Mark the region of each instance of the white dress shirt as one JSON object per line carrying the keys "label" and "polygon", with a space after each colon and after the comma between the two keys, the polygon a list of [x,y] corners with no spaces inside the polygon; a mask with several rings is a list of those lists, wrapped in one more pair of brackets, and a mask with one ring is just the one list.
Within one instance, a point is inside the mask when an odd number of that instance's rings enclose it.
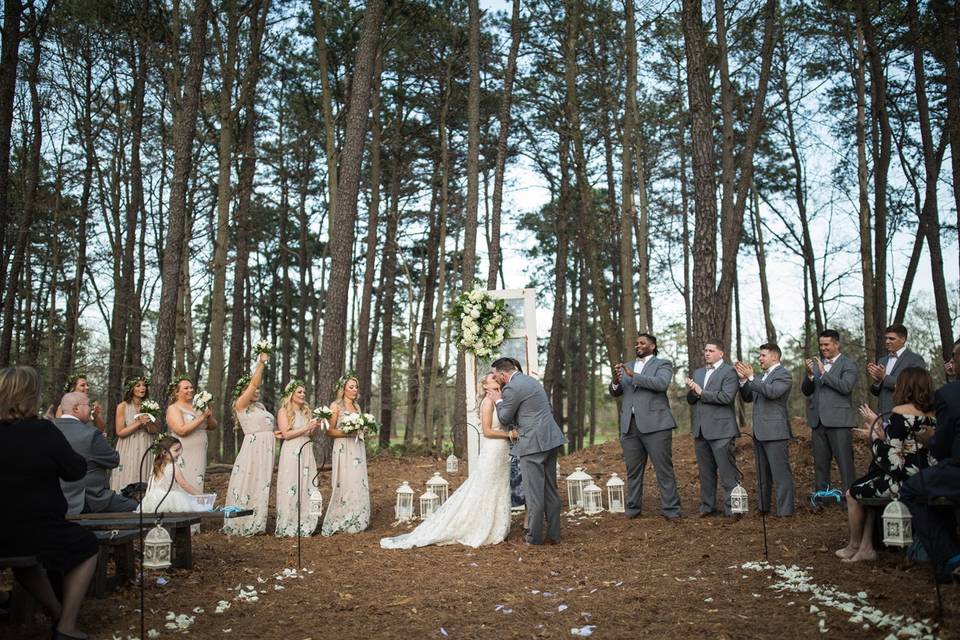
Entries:
{"label": "white dress shirt", "polygon": [[885,375],[890,376],[899,359],[903,354],[906,349],[906,344],[898,350],[898,351],[894,353],[888,354],[888,357],[885,368]]}

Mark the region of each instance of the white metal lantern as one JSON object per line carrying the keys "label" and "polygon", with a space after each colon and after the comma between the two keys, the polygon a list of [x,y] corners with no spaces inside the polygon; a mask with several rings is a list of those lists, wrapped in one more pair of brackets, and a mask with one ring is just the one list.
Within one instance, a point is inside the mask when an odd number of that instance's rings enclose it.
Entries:
{"label": "white metal lantern", "polygon": [[570,474],[566,479],[568,491],[568,505],[571,510],[583,508],[583,491],[592,481],[591,476],[584,472],[582,467],[576,467],[574,473]]}
{"label": "white metal lantern", "polygon": [[731,508],[731,512],[734,514],[746,514],[748,511],[748,494],[741,484],[738,483],[733,489],[730,496]]}
{"label": "white metal lantern", "polygon": [[885,508],[882,515],[883,531],[883,543],[888,546],[906,547],[912,543],[912,520],[910,512],[905,505],[895,497]]}
{"label": "white metal lantern", "polygon": [[412,519],[414,514],[413,505],[413,500],[414,492],[407,481],[403,481],[401,485],[396,491],[396,497],[395,516],[397,521],[408,521]]}
{"label": "white metal lantern", "polygon": [[435,494],[438,499],[438,506],[447,500],[449,493],[449,482],[442,477],[439,472],[434,472],[433,476],[426,482],[426,490]]}
{"label": "white metal lantern", "polygon": [[584,512],[591,515],[599,513],[603,511],[602,500],[602,490],[595,484],[591,481],[583,490],[583,504]]}
{"label": "white metal lantern", "polygon": [[610,479],[606,482],[608,505],[609,512],[621,513],[625,512],[624,481],[619,477],[617,473],[612,473]]}
{"label": "white metal lantern", "polygon": [[171,567],[171,560],[172,540],[169,534],[163,527],[158,524],[148,533],[144,540],[143,568],[152,569],[165,569]]}
{"label": "white metal lantern", "polygon": [[446,460],[446,470],[448,474],[458,474],[459,461],[457,457],[452,453],[451,453]]}
{"label": "white metal lantern", "polygon": [[311,491],[309,498],[309,516],[314,517],[321,517],[323,510],[323,498],[319,489],[315,488]]}
{"label": "white metal lantern", "polygon": [[428,489],[426,492],[421,495],[419,499],[420,507],[420,514],[421,520],[424,520],[434,513],[439,505],[439,499],[437,495]]}

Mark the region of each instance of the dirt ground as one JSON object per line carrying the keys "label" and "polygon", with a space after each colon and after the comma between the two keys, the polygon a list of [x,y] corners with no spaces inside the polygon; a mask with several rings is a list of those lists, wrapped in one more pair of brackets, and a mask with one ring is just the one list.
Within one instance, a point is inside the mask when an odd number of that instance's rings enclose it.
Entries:
{"label": "dirt ground", "polygon": [[[928,564],[911,565],[902,555],[884,552],[876,563],[841,564],[832,552],[846,540],[846,517],[837,506],[816,512],[804,501],[813,481],[808,429],[801,428],[791,451],[797,485],[797,516],[788,519],[766,518],[770,567],[764,561],[762,519],[755,512],[736,522],[721,518],[696,519],[699,489],[692,440],[685,434],[674,438],[674,457],[685,517],[676,525],[659,517],[659,499],[653,472],[648,468],[643,517],[633,520],[605,512],[598,517],[564,516],[561,545],[530,547],[509,542],[476,550],[459,546],[403,551],[380,550],[378,540],[411,527],[393,525],[394,489],[405,479],[422,492],[422,483],[444,464],[439,458],[379,456],[368,464],[373,508],[372,526],[363,534],[303,539],[303,570],[289,578],[297,563],[296,541],[267,535],[246,539],[228,538],[211,527],[194,536],[194,569],[147,574],[146,625],[151,637],[303,639],[345,638],[569,638],[591,633],[593,638],[755,638],[876,638],[921,636],[960,637],[960,590],[943,587],[944,620],[938,624],[935,592]],[[101,600],[86,600],[80,624],[96,638],[129,640],[139,635],[137,588],[130,587]],[[624,475],[620,446],[612,441],[560,459],[562,477],[581,465],[602,483],[614,471]],[[754,461],[748,437],[738,441],[738,459],[753,508],[756,504]],[[39,623],[31,628],[0,627],[0,636],[15,639],[45,636]],[[229,472],[222,470],[209,476],[215,489],[223,496]],[[858,469],[866,469],[868,451],[858,450]],[[521,519],[516,516],[510,539],[519,538]],[[178,615],[186,630],[176,628]],[[451,490],[464,478],[453,478]]]}

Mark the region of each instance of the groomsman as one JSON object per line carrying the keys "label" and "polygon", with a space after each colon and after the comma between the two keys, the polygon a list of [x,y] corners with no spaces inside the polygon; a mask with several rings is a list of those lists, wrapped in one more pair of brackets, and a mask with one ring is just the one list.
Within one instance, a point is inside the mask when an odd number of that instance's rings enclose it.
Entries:
{"label": "groomsman", "polygon": [[724,514],[731,516],[730,495],[740,476],[735,460],[735,439],[739,433],[734,408],[734,403],[738,390],[738,377],[733,367],[723,362],[724,352],[720,340],[712,340],[706,343],[704,350],[705,367],[697,369],[687,381],[687,401],[692,407],[692,428],[701,489],[700,518],[716,514],[716,489],[718,472],[724,498]]}
{"label": "groomsman", "polygon": [[857,421],[852,396],[858,377],[857,368],[853,361],[840,353],[840,335],[836,330],[826,329],[819,335],[819,350],[822,357],[805,359],[806,376],[801,384],[801,392],[809,398],[806,416],[811,432],[815,470],[815,490],[825,490],[830,486],[831,459],[836,460],[842,483],[842,494],[846,492],[855,479],[851,430]]}
{"label": "groomsman", "polygon": [[673,376],[673,369],[670,360],[658,358],[657,338],[648,333],[638,335],[635,347],[636,360],[615,365],[613,381],[609,385],[610,396],[623,398],[620,420],[620,440],[627,472],[627,490],[625,514],[629,519],[641,515],[642,508],[643,482],[647,458],[653,463],[660,492],[662,515],[670,521],[677,521],[680,516],[680,502],[672,460],[672,432],[677,426],[670,409],[667,391]]}
{"label": "groomsman", "polygon": [[884,334],[884,342],[887,354],[879,359],[879,364],[868,363],[866,369],[871,381],[870,391],[873,395],[878,397],[878,415],[890,412],[894,405],[893,400],[893,392],[899,372],[908,367],[928,368],[922,357],[906,348],[908,333],[907,328],[901,324],[895,324],[886,328]]}
{"label": "groomsman", "polygon": [[759,362],[764,375],[757,379],[751,366],[742,362],[736,363],[735,368],[739,378],[741,399],[748,403],[753,403],[753,429],[754,451],[759,466],[760,511],[770,512],[771,486],[774,481],[777,488],[777,516],[784,517],[793,515],[794,499],[794,486],[789,457],[789,441],[792,436],[789,423],[787,403],[792,385],[792,376],[781,364],[781,349],[775,344],[770,343],[759,346]]}

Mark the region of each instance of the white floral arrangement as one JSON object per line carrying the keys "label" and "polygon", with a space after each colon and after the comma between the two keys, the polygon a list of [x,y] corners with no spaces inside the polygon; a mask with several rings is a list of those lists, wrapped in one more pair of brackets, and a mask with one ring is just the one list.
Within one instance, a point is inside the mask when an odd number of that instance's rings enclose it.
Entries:
{"label": "white floral arrangement", "polygon": [[493,298],[487,291],[479,289],[461,293],[453,302],[448,315],[455,321],[455,340],[457,347],[478,357],[485,358],[493,354],[494,350],[502,344],[511,321],[510,315],[504,300]]}
{"label": "white floral arrangement", "polygon": [[160,406],[155,400],[145,399],[141,402],[140,410],[141,408],[141,414],[147,414],[155,421],[159,418]]}
{"label": "white floral arrangement", "polygon": [[312,414],[313,418],[319,421],[321,430],[326,430],[329,425],[328,421],[332,416],[332,412],[329,406],[319,406],[313,409]]}
{"label": "white floral arrangement", "polygon": [[346,434],[351,435],[355,435],[362,440],[364,435],[377,433],[379,429],[379,425],[372,414],[366,413],[350,414],[343,416],[338,422],[337,429]]}
{"label": "white floral arrangement", "polygon": [[209,406],[212,400],[212,395],[206,390],[201,390],[194,395],[192,402],[192,406],[199,412],[205,412]]}
{"label": "white floral arrangement", "polygon": [[273,351],[273,347],[271,343],[267,340],[261,337],[254,345],[254,357],[257,358],[261,354],[265,354],[270,355]]}

